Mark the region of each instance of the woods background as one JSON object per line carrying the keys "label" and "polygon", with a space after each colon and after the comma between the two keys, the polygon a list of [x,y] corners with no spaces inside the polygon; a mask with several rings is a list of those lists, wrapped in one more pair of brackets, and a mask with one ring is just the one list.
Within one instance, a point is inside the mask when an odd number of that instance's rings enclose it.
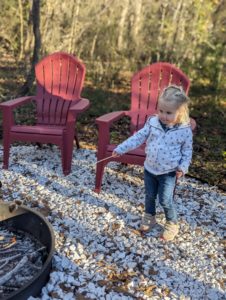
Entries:
{"label": "woods background", "polygon": [[91,108],[81,121],[81,127],[86,128],[88,134],[94,118],[106,112],[114,110],[126,109],[129,104],[130,80],[133,73],[147,65],[159,61],[165,61],[175,64],[185,72],[191,80],[191,90],[190,94],[193,104],[191,108],[191,114],[198,120],[198,133],[195,138],[194,161],[191,170],[191,174],[212,184],[216,184],[224,188],[223,178],[225,174],[223,162],[226,156],[225,145],[225,126],[226,58],[226,0],[220,0],[164,0],[160,1],[142,0],[67,0],[63,1],[59,0],[0,0],[0,63],[1,69],[0,76],[0,92],[1,102],[16,96],[33,92],[34,65],[39,59],[47,54],[60,50],[74,54],[85,63],[87,70],[85,87],[83,96],[87,96],[91,102]]}

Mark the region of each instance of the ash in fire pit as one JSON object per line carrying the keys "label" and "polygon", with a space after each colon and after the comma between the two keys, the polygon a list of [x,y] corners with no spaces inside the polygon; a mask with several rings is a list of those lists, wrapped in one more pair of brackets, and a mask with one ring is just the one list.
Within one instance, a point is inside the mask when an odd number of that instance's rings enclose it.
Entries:
{"label": "ash in fire pit", "polygon": [[0,298],[3,297],[4,298],[22,287],[33,278],[38,271],[40,271],[47,256],[46,247],[43,245],[31,235],[22,231],[10,229],[2,227],[0,230]]}
{"label": "ash in fire pit", "polygon": [[16,205],[12,211],[12,206],[14,203],[11,204],[0,201],[0,299],[9,300],[27,300],[31,296],[38,296],[42,288],[48,280],[51,267],[53,253],[54,251],[54,236],[52,228],[49,222],[38,212],[22,205]]}

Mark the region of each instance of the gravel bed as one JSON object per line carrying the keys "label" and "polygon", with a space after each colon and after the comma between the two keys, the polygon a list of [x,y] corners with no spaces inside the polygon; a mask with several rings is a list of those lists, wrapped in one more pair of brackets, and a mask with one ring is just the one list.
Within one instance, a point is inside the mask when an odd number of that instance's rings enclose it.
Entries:
{"label": "gravel bed", "polygon": [[[164,242],[159,237],[165,221],[162,209],[158,206],[157,225],[153,232],[145,236],[137,230],[144,207],[143,168],[110,163],[107,168],[104,176],[102,193],[97,194],[92,191],[94,187],[96,154],[94,150],[80,149],[74,151],[72,173],[66,177],[62,175],[60,153],[57,147],[45,146],[41,149],[36,146],[13,146],[11,150],[9,171],[2,170],[0,178],[2,182],[1,198],[5,201],[22,200],[25,205],[37,209],[47,217],[54,229],[56,241],[56,249],[49,281],[43,289],[39,298],[30,297],[29,300],[40,299],[62,299],[66,300],[75,299],[83,300],[90,299],[107,300],[130,299],[198,299],[225,299],[225,262],[224,251],[225,243],[224,234],[226,226],[225,215],[225,194],[216,188],[187,177],[178,183],[175,196],[181,227],[179,236],[172,242]],[[0,152],[2,158],[2,146]]]}

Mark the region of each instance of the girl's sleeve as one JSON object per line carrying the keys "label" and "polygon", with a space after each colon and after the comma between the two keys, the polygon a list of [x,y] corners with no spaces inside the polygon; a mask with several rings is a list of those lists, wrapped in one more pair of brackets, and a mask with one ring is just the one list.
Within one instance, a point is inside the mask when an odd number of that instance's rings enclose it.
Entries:
{"label": "girl's sleeve", "polygon": [[178,169],[180,169],[184,174],[188,172],[188,169],[191,162],[192,157],[192,153],[193,137],[191,128],[190,127],[187,131],[185,136],[185,140],[183,144],[182,145],[181,152],[182,156],[179,164]]}
{"label": "girl's sleeve", "polygon": [[148,120],[143,128],[141,129],[132,136],[117,146],[114,150],[117,153],[121,155],[132,150],[137,148],[144,143],[147,139],[150,133],[150,129],[151,127]]}

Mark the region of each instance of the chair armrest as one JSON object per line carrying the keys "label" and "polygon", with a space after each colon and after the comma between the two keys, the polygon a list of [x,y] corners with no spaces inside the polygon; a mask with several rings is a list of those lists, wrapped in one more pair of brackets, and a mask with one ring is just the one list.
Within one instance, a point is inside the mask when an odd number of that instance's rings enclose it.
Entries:
{"label": "chair armrest", "polygon": [[27,97],[23,97],[14,99],[7,101],[4,102],[0,104],[0,109],[5,110],[5,109],[9,109],[11,110],[21,105],[26,104],[26,103],[32,101],[30,100],[34,100],[37,98],[34,96],[25,96]]}
{"label": "chair armrest", "polygon": [[190,123],[192,131],[194,132],[196,128],[196,121],[192,118],[190,118]]}
{"label": "chair armrest", "polygon": [[106,125],[109,127],[113,124],[113,122],[117,121],[122,118],[122,117],[126,115],[126,112],[124,111],[118,111],[110,113],[109,113],[97,118],[96,121],[95,119],[96,124],[100,126],[105,124]]}
{"label": "chair armrest", "polygon": [[125,111],[119,111],[115,112],[109,113],[97,118],[95,121],[95,122],[98,126],[98,151],[97,155],[98,159],[102,159],[107,148],[107,146],[110,142],[110,128],[113,123],[113,122],[117,121],[127,114],[126,113]]}
{"label": "chair armrest", "polygon": [[72,105],[69,110],[70,111],[74,113],[74,112],[81,113],[87,109],[88,109],[90,105],[90,101],[88,99],[82,98],[81,97],[80,101],[79,101],[75,104]]}

